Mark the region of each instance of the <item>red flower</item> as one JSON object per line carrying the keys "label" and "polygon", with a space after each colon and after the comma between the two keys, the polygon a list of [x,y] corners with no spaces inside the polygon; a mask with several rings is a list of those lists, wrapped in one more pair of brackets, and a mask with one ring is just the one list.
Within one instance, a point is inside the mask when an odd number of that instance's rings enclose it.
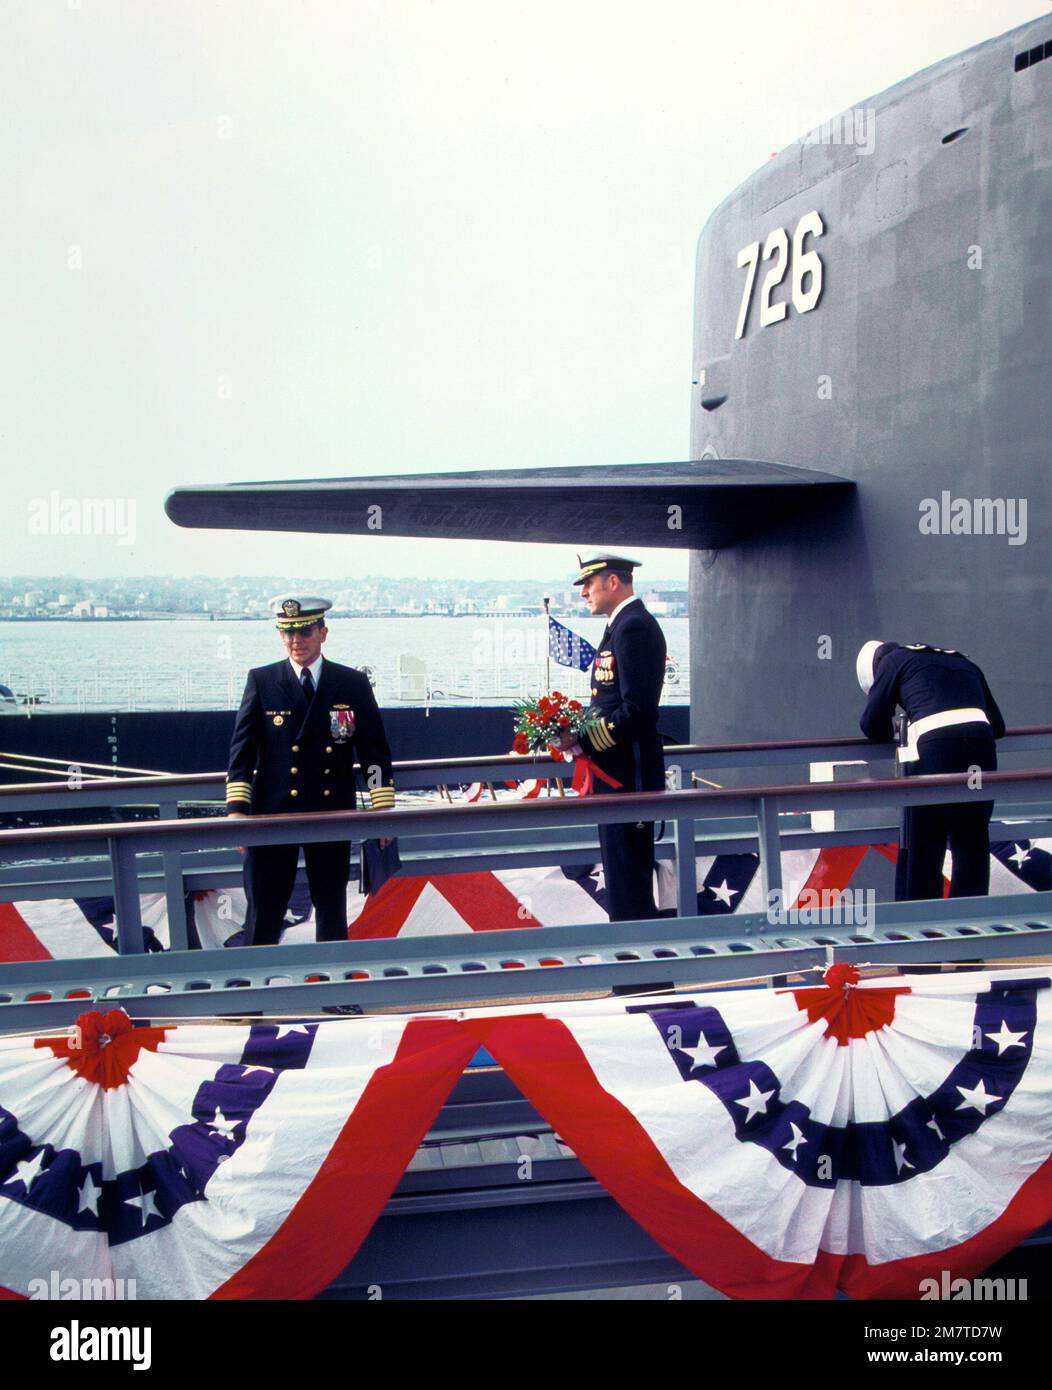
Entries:
{"label": "red flower", "polygon": [[568,707],[571,712],[577,712],[581,711],[583,707],[580,701],[574,700],[570,700]]}
{"label": "red flower", "polygon": [[515,738],[513,744],[513,751],[518,754],[524,754],[528,752],[529,746],[526,737],[522,734],[518,734]]}
{"label": "red flower", "polygon": [[561,749],[554,744],[550,745],[548,750],[551,757],[554,761],[560,761],[564,760],[564,755]]}
{"label": "red flower", "polygon": [[556,702],[561,703],[565,701],[565,696],[560,692],[556,691],[552,692],[551,699]]}
{"label": "red flower", "polygon": [[561,715],[558,721],[559,726],[563,728],[568,727],[571,721],[568,715]]}

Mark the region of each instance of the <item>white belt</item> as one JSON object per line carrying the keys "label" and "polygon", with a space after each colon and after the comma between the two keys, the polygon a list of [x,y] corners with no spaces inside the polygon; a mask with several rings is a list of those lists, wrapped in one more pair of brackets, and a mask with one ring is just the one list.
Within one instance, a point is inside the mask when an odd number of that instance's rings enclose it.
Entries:
{"label": "white belt", "polygon": [[907,730],[907,745],[898,749],[898,760],[903,763],[917,761],[919,757],[918,741],[920,737],[936,729],[966,724],[979,723],[989,724],[988,716],[984,710],[977,708],[962,708],[929,715],[909,724]]}

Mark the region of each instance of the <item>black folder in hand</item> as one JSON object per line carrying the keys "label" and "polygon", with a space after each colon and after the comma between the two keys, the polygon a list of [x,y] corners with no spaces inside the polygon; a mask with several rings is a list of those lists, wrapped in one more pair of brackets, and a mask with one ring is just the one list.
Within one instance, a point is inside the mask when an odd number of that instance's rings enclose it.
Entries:
{"label": "black folder in hand", "polygon": [[401,863],[397,840],[392,840],[386,848],[382,848],[378,840],[368,840],[362,843],[361,860],[361,885],[363,893],[367,895],[377,893],[387,880],[397,875],[401,867]]}

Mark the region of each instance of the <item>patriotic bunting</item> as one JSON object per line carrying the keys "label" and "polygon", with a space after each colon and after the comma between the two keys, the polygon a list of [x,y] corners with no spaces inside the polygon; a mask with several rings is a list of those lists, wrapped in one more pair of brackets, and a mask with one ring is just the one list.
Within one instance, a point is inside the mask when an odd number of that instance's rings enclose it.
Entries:
{"label": "patriotic bunting", "polygon": [[445,1097],[475,1050],[470,1038],[449,1021],[394,1018],[332,1023],[133,1029],[121,1011],[83,1019],[78,1048],[65,1039],[0,1038],[0,1286],[13,1296],[32,1296],[35,1280],[50,1281],[53,1273],[82,1280],[134,1280],[139,1299],[310,1298],[336,1276],[373,1225]]}
{"label": "patriotic bunting", "polygon": [[[601,867],[587,865],[517,869],[434,876],[398,876],[368,898],[352,886],[347,894],[350,939],[441,934],[606,922],[608,917]],[[0,962],[107,956],[116,952],[112,898],[0,903]],[[781,856],[787,907],[807,905],[807,894],[825,894],[823,902],[832,902],[843,890],[873,890],[879,902],[893,898],[895,847],[849,846],[822,850],[788,851]],[[696,913],[703,916],[766,911],[756,854],[698,856]],[[1052,841],[1023,841],[992,844],[991,893],[995,895],[1052,890]],[[194,903],[195,924],[202,947],[240,946],[246,899],[239,887],[200,893]],[[304,874],[297,879],[286,915],[285,944],[315,940],[313,910]],[[169,948],[165,896],[153,893],[140,899],[148,951]],[[662,910],[676,910],[676,883],[671,861],[660,861],[655,876],[656,901]]]}
{"label": "patriotic bunting", "polygon": [[736,1298],[919,1298],[923,1279],[973,1277],[1052,1216],[1052,980],[1035,970],[861,981],[851,966],[833,966],[820,987],[790,990],[721,990],[677,996],[468,1011],[445,1017],[384,1017],[330,1022],[133,1029],[121,1012],[83,1017],[77,1036],[0,1038],[0,1286],[24,1298],[57,1270],[82,1279],[135,1279],[139,1298],[305,1298],[320,1292],[351,1260],[462,1071],[482,1047],[631,1217],[701,1280]]}

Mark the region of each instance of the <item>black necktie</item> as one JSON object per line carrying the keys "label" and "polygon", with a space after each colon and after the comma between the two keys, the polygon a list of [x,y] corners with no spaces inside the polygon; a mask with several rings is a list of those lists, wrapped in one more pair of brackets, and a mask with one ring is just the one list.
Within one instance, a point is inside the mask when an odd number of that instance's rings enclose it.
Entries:
{"label": "black necktie", "polygon": [[315,687],[313,677],[309,668],[304,668],[301,673],[301,684],[304,694],[308,701],[313,698],[315,691]]}

